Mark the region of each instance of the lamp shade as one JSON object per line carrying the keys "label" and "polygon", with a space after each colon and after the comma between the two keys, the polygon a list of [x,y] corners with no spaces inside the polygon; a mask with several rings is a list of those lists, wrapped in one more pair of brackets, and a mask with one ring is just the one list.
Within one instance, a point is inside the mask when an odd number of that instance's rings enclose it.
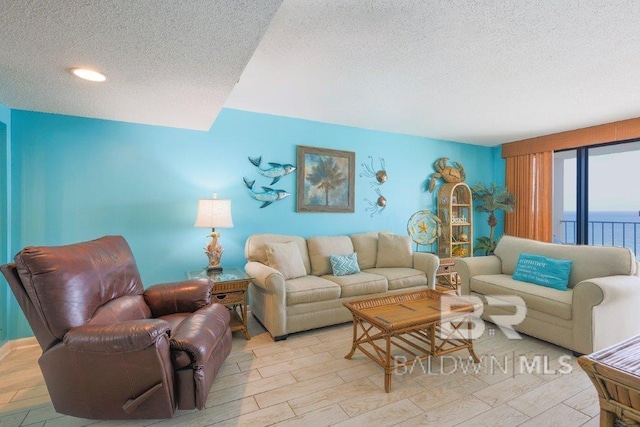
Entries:
{"label": "lamp shade", "polygon": [[231,200],[227,199],[199,199],[197,215],[195,227],[212,228],[229,228],[233,227],[233,223],[231,213]]}

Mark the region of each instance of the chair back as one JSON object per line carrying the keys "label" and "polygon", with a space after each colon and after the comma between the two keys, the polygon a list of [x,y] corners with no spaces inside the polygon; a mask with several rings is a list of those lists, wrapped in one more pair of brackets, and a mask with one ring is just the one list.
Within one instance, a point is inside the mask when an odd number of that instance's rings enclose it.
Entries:
{"label": "chair back", "polygon": [[27,247],[14,256],[15,265],[3,266],[2,270],[19,302],[37,338],[44,350],[49,347],[54,338],[60,340],[70,329],[87,324],[109,324],[123,321],[149,318],[151,313],[142,296],[144,289],[130,248],[122,236],[106,236],[92,241],[56,247],[34,246]]}

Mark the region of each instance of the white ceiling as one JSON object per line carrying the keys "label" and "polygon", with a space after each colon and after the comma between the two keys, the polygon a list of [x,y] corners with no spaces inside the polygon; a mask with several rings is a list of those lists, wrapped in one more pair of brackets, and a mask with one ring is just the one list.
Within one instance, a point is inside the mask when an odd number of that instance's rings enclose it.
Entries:
{"label": "white ceiling", "polygon": [[[640,116],[640,1],[634,0],[149,0],[0,0],[0,102],[12,108],[195,129],[208,130],[223,107],[490,146],[510,141]],[[102,70],[109,80],[103,85],[76,80],[66,71],[81,64]]]}

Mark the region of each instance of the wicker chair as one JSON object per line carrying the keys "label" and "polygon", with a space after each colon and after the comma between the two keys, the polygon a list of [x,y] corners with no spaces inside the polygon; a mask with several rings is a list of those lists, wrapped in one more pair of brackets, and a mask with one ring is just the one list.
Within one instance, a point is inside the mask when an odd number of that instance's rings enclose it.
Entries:
{"label": "wicker chair", "polygon": [[600,406],[600,426],[610,426],[619,425],[620,422],[628,426],[640,426],[640,334],[620,343],[591,354],[580,356],[578,360],[580,365],[592,381],[598,393]]}

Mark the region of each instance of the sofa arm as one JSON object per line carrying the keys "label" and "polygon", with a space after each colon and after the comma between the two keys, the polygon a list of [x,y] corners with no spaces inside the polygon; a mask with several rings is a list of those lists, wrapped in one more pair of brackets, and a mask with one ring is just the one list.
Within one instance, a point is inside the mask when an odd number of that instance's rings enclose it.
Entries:
{"label": "sofa arm", "polygon": [[619,342],[640,333],[640,278],[634,275],[630,276],[619,275],[585,280],[575,285],[573,289],[573,321],[574,329],[573,333],[574,351],[584,354],[588,354]]}
{"label": "sofa arm", "polygon": [[475,276],[481,275],[502,274],[502,264],[500,258],[494,255],[489,256],[471,257],[464,257],[456,260],[455,265],[455,269],[460,278],[461,292],[464,295],[470,294],[470,279]]}
{"label": "sofa arm", "polygon": [[213,285],[210,281],[199,279],[192,279],[187,281],[159,284],[150,287],[145,290],[144,295],[145,301],[150,308],[154,317],[158,317],[170,314],[187,312],[192,313],[205,306],[211,304],[211,289]]}
{"label": "sofa arm", "polygon": [[413,267],[426,273],[427,282],[430,289],[435,289],[436,283],[436,275],[439,265],[440,260],[438,256],[430,253],[420,252],[413,252]]}
{"label": "sofa arm", "polygon": [[69,349],[82,352],[105,353],[128,353],[138,351],[154,345],[158,339],[169,332],[170,326],[168,322],[158,319],[146,319],[122,322],[110,325],[86,325],[71,329],[64,337],[63,342]]}
{"label": "sofa arm", "polygon": [[283,275],[278,270],[258,262],[252,261],[245,264],[245,271],[253,278],[252,282],[264,290],[271,293],[284,295],[285,285],[285,280]]}
{"label": "sofa arm", "polygon": [[252,283],[249,287],[250,311],[263,325],[275,339],[281,339],[287,335],[287,326],[286,293],[285,280],[282,274],[276,270],[258,262],[252,261],[245,264],[245,269],[248,274],[253,277]]}

